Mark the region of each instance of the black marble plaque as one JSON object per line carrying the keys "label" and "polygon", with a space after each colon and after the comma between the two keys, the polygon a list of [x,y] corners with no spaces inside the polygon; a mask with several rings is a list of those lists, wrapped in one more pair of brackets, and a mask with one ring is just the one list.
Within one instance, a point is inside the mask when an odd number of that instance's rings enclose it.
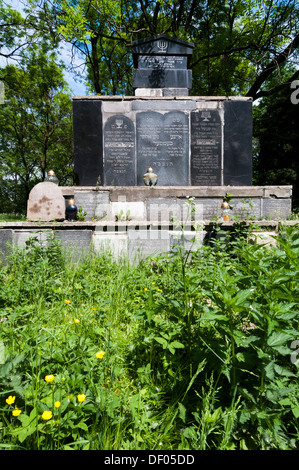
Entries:
{"label": "black marble plaque", "polygon": [[186,88],[190,89],[192,86],[192,70],[174,69],[155,68],[153,69],[133,69],[133,87],[136,88]]}
{"label": "black marble plaque", "polygon": [[221,146],[222,140],[221,119],[219,114],[219,110],[211,109],[203,109],[191,112],[191,185],[198,186],[216,186],[221,185]]}
{"label": "black marble plaque", "polygon": [[249,186],[252,184],[252,102],[246,101],[233,100],[224,102],[225,119],[224,132],[224,185]]}
{"label": "black marble plaque", "polygon": [[156,56],[146,55],[144,56],[139,56],[138,61],[138,68],[141,69],[187,69],[187,57],[181,56]]}
{"label": "black marble plaque", "polygon": [[135,130],[133,122],[127,117],[123,115],[116,115],[108,119],[104,127],[104,186],[132,186],[136,185],[135,143]]}
{"label": "black marble plaque", "polygon": [[103,185],[102,130],[102,103],[98,100],[73,100],[73,133],[74,155],[74,172],[76,176],[76,184],[82,186],[92,186],[98,184]]}
{"label": "black marble plaque", "polygon": [[137,113],[136,118],[137,152],[137,185],[144,185],[143,176],[151,166],[158,177],[158,186],[183,186],[188,185],[189,167],[189,116],[183,112],[179,111],[171,111],[164,114],[158,112],[149,111]]}

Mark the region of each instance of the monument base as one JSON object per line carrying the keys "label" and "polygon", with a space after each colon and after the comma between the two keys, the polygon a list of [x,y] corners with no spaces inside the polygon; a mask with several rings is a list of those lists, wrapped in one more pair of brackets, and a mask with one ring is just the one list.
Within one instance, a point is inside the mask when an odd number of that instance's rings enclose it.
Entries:
{"label": "monument base", "polygon": [[221,204],[226,193],[231,196],[231,211],[230,220],[272,220],[289,219],[292,209],[292,186],[208,186],[164,187],[160,186],[150,187],[143,186],[121,187],[114,186],[106,187],[96,186],[88,187],[74,186],[70,187],[61,187],[65,199],[74,198],[76,205],[86,212],[85,220],[106,221],[158,222],[162,221],[167,223],[175,220],[184,221],[188,212],[186,203],[189,198],[193,198],[193,210],[192,221],[197,222],[222,220]]}
{"label": "monument base", "polygon": [[[186,247],[195,250],[215,235],[215,223],[221,224],[222,232],[232,230],[235,224],[241,221],[254,224],[252,237],[256,243],[275,243],[274,235],[278,235],[280,224],[285,225],[298,224],[298,221],[287,221],[291,214],[292,186],[254,186],[186,187],[73,187],[60,187],[67,207],[69,198],[74,198],[76,205],[86,213],[85,221],[41,222],[2,222],[0,232],[0,259],[4,260],[9,254],[9,245],[16,247],[24,247],[29,237],[36,237],[46,244],[50,233],[54,233],[70,253],[75,262],[80,261],[90,250],[111,252],[116,258],[128,257],[132,262],[144,257],[166,253],[183,238],[179,223],[184,223],[184,230]],[[224,195],[231,194],[231,209],[229,220],[224,222],[221,207]],[[192,242],[196,234],[196,242]]]}

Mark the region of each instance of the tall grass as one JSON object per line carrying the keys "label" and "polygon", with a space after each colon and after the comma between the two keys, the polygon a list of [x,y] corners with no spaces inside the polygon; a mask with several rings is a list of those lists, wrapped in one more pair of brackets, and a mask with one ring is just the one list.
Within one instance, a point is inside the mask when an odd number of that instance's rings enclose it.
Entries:
{"label": "tall grass", "polygon": [[30,240],[25,249],[13,251],[9,263],[1,267],[0,320],[0,339],[5,345],[5,361],[0,367],[0,447],[10,449],[86,449],[115,450],[140,449],[189,450],[228,449],[298,449],[298,389],[298,314],[299,230],[295,226],[277,237],[277,246],[267,247],[248,243],[246,234],[216,240],[192,253],[187,250],[184,240],[166,256],[145,260],[134,266],[126,260],[116,262],[109,253],[90,253],[79,263],[73,263],[52,235],[44,245],[36,237]]}

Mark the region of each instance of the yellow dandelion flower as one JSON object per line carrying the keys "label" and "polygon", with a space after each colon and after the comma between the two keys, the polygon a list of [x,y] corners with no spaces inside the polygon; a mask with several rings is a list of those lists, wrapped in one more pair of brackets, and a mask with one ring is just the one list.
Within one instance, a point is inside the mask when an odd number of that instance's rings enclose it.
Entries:
{"label": "yellow dandelion flower", "polygon": [[72,302],[69,300],[65,300],[65,304],[70,304]]}
{"label": "yellow dandelion flower", "polygon": [[60,401],[56,401],[54,404],[55,408],[59,408],[61,406],[61,402]]}
{"label": "yellow dandelion flower", "polygon": [[53,416],[53,415],[52,411],[44,411],[42,415],[42,419],[46,420],[50,420]]}
{"label": "yellow dandelion flower", "polygon": [[162,289],[157,289],[158,292],[162,292]]}
{"label": "yellow dandelion flower", "polygon": [[14,403],[15,401],[15,396],[10,396],[6,399],[6,403],[9,404],[9,405]]}
{"label": "yellow dandelion flower", "polygon": [[153,285],[155,285],[155,282],[152,282]]}
{"label": "yellow dandelion flower", "polygon": [[79,324],[80,322],[80,320],[76,318],[75,317],[74,322],[75,324]]}
{"label": "yellow dandelion flower", "polygon": [[148,291],[148,288],[144,288],[144,291]]}
{"label": "yellow dandelion flower", "polygon": [[92,306],[92,310],[97,311],[95,310],[99,310],[97,308],[93,307]]}
{"label": "yellow dandelion flower", "polygon": [[99,359],[102,359],[105,353],[104,351],[100,351],[96,353],[96,357]]}
{"label": "yellow dandelion flower", "polygon": [[79,394],[77,397],[78,401],[81,402],[85,401],[86,397],[85,394]]}
{"label": "yellow dandelion flower", "polygon": [[22,412],[20,409],[15,409],[12,411],[12,415],[15,417],[19,416]]}
{"label": "yellow dandelion flower", "polygon": [[52,375],[49,375],[45,376],[45,381],[49,383],[53,382],[54,378],[54,376]]}

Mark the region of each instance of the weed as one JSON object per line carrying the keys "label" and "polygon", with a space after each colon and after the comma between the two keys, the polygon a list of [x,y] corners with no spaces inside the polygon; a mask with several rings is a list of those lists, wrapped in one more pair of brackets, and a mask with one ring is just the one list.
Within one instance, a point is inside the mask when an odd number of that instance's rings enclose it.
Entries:
{"label": "weed", "polygon": [[[15,250],[7,264],[1,267],[0,318],[0,340],[5,348],[5,362],[0,365],[0,430],[1,448],[46,450],[81,449],[91,450],[174,449],[199,450],[298,449],[298,362],[291,360],[294,350],[291,346],[298,340],[299,270],[298,258],[299,242],[298,227],[282,228],[274,247],[247,243],[251,232],[245,224],[236,225],[234,233],[230,235],[218,224],[208,244],[196,245],[196,229],[192,241],[186,239],[184,224],[180,224],[181,236],[169,254],[132,265],[126,260],[115,261],[109,253],[90,253],[74,266],[51,231],[43,238],[40,232],[30,239],[23,250]],[[188,202],[189,216],[193,209],[193,200]]]}

